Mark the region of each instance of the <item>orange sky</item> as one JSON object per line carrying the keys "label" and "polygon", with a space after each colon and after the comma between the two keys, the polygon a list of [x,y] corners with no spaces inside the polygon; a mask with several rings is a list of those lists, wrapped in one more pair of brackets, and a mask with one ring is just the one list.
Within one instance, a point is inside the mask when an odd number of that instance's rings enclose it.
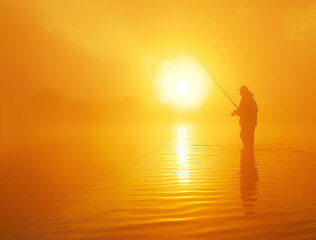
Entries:
{"label": "orange sky", "polygon": [[[38,95],[45,98],[47,93],[61,95],[69,99],[81,99],[85,101],[95,101],[118,100],[136,96],[148,108],[158,104],[153,87],[153,76],[159,62],[181,54],[189,55],[199,60],[225,88],[236,102],[240,99],[236,89],[245,84],[252,90],[258,103],[261,116],[268,121],[284,121],[315,122],[315,104],[314,95],[316,75],[316,5],[315,1],[294,0],[278,1],[255,1],[245,0],[209,1],[205,0],[179,1],[123,1],[49,0],[45,1],[37,0],[20,1],[10,0],[0,0],[0,29],[2,36],[0,40],[0,68],[2,108],[8,108],[8,100],[18,109],[19,103]],[[206,104],[209,108],[229,110],[233,109],[223,95],[214,87]]]}

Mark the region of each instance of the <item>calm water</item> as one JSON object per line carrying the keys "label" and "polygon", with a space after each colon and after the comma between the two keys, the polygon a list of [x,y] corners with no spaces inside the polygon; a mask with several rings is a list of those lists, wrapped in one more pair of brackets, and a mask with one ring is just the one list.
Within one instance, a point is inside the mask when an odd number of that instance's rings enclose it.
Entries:
{"label": "calm water", "polygon": [[59,129],[49,130],[35,130],[15,138],[3,140],[1,149],[0,176],[1,196],[0,239],[6,240],[33,239],[215,239],[316,239],[316,169],[314,144],[307,138],[292,138],[274,130],[267,134],[262,130],[257,133],[257,143],[254,151],[242,151],[238,136],[238,129],[214,128],[178,125],[161,127],[135,127],[119,126],[103,128],[95,128],[83,131]]}

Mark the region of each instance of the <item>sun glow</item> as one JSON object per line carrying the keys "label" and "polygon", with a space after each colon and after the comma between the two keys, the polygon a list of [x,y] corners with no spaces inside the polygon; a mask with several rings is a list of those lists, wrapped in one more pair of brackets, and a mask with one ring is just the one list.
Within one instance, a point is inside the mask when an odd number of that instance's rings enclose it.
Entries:
{"label": "sun glow", "polygon": [[205,99],[208,93],[210,85],[210,77],[201,64],[194,58],[185,56],[181,56],[170,60],[171,61],[162,61],[161,65],[159,69],[155,80],[156,82],[156,89],[158,97],[162,103],[180,108],[195,108],[201,105]]}

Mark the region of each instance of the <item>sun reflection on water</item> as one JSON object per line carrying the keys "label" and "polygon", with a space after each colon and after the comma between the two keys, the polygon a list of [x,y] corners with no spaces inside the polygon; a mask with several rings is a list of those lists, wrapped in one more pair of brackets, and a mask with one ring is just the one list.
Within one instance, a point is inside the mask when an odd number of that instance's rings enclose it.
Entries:
{"label": "sun reflection on water", "polygon": [[178,128],[177,147],[178,170],[178,174],[177,175],[178,181],[182,183],[185,182],[190,182],[189,177],[189,166],[187,162],[187,147],[188,149],[187,142],[187,129],[185,128]]}

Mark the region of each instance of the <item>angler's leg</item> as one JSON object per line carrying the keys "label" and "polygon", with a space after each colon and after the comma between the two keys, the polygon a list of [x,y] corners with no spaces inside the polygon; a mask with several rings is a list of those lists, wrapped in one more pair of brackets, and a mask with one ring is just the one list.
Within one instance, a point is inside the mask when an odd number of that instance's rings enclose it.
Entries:
{"label": "angler's leg", "polygon": [[255,127],[253,126],[246,126],[242,125],[241,128],[240,136],[244,146],[246,147],[250,147],[253,146],[254,142],[254,137]]}

